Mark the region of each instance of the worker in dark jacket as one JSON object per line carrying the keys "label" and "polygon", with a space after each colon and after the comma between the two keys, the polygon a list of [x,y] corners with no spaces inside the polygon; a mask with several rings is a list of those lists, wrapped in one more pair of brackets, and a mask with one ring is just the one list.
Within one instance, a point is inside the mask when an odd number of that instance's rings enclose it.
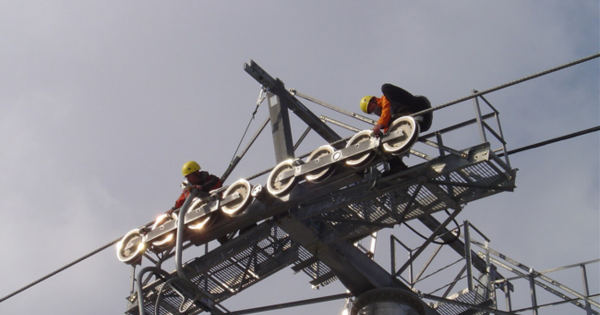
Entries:
{"label": "worker in dark jacket", "polygon": [[182,168],[182,174],[187,180],[189,186],[185,188],[173,207],[167,212],[170,213],[174,210],[180,208],[184,203],[187,197],[189,196],[191,188],[196,188],[201,194],[207,195],[212,190],[222,187],[222,183],[220,178],[205,171],[201,171],[200,165],[194,161],[187,161]]}
{"label": "worker in dark jacket", "polygon": [[[199,191],[199,197],[208,196],[208,192],[222,187],[222,182],[220,178],[205,171],[201,171],[200,165],[194,161],[187,161],[182,168],[182,175],[187,179],[187,185],[173,207],[167,211],[167,214],[171,214],[177,209],[181,208],[185,202],[186,198],[190,195],[190,191],[194,188]],[[217,239],[222,244],[228,241],[228,235],[223,235]]]}
{"label": "worker in dark jacket", "polygon": [[[393,120],[400,117],[409,115],[431,108],[431,104],[427,98],[423,96],[415,96],[401,88],[388,83],[381,86],[383,95],[379,98],[371,95],[363,97],[360,102],[360,107],[363,112],[381,116],[373,128],[373,132],[375,136],[381,135],[381,129],[386,132]],[[431,112],[426,113],[413,118],[419,124],[421,132],[427,131],[431,126],[433,117]]]}

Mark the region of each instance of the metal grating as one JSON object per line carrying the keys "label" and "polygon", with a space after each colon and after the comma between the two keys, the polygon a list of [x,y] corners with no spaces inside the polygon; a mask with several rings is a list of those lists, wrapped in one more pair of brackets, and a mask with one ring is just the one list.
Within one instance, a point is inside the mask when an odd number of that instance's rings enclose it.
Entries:
{"label": "metal grating", "polygon": [[[144,287],[144,312],[150,314],[154,314],[157,305],[157,314],[197,314],[203,312],[202,304],[209,305],[218,303],[226,299],[287,266],[298,259],[296,248],[286,233],[276,226],[264,226],[252,232],[258,234],[262,231],[265,235],[253,244],[245,246],[238,246],[227,254],[216,250],[203,257],[197,258],[184,265],[185,273],[205,298],[194,304],[193,296],[189,291],[185,293],[177,289],[177,285],[182,285],[182,281],[178,280],[177,273],[173,271],[171,280],[158,280]],[[125,313],[135,315],[139,314],[137,302]],[[216,257],[223,257],[218,262],[214,263]],[[239,241],[246,242],[245,238]]]}
{"label": "metal grating", "polygon": [[[440,188],[450,195],[454,196],[463,202],[469,201],[477,198],[481,198],[482,194],[487,195],[499,191],[493,188],[505,188],[504,182],[511,182],[507,175],[500,171],[497,166],[490,161],[470,165],[457,171],[435,178],[439,181],[448,181],[459,186],[448,185],[440,185]],[[462,184],[471,185],[471,187],[467,186],[460,186]]]}
{"label": "metal grating", "polygon": [[[417,218],[421,216],[450,208],[451,204],[459,204],[476,199],[483,195],[500,192],[496,188],[502,185],[510,186],[511,182],[507,176],[495,167],[491,167],[487,161],[469,165],[439,176],[434,180],[459,184],[468,184],[472,186],[459,186],[430,184],[426,182],[407,185],[398,180],[396,186],[386,190],[370,190],[361,188],[369,183],[358,183],[341,189],[336,196],[301,205],[302,209],[313,207],[325,210],[316,216],[310,218],[310,224],[318,231],[323,230],[322,224],[336,232],[337,237],[354,241],[386,226],[390,226]],[[313,279],[310,284],[317,285],[325,285],[336,280],[327,266],[316,259],[304,248],[300,248],[300,260],[295,266],[302,266],[302,270]],[[328,204],[332,205],[330,207],[322,206]]]}
{"label": "metal grating", "polygon": [[[190,315],[201,313],[204,310],[193,304],[192,300],[186,298],[173,289],[173,287],[165,282],[161,282],[151,288],[144,290],[145,295],[144,298],[144,314],[151,314],[166,315],[175,314],[179,314],[183,312]],[[133,307],[126,311],[124,314],[139,315],[137,304]],[[155,303],[159,294],[161,298],[159,303]]]}
{"label": "metal grating", "polygon": [[[472,291],[466,289],[448,298],[449,299],[468,304],[482,306],[488,306],[494,303],[491,299],[486,299],[482,293],[486,290],[479,287]],[[435,309],[440,315],[481,315],[488,314],[488,312],[482,311],[478,311],[463,305],[454,304],[450,302],[442,302],[444,303],[439,303]]]}
{"label": "metal grating", "polygon": [[[337,278],[329,267],[322,262],[314,258],[314,256],[307,250],[303,247],[299,246],[298,255],[299,260],[295,264],[296,267],[301,267],[303,272],[307,275],[312,279],[311,284],[315,286],[324,286],[331,283],[335,282]],[[295,268],[296,270],[299,268]]]}
{"label": "metal grating", "polygon": [[[439,211],[458,206],[467,202],[514,188],[514,172],[489,161],[469,161],[457,156],[447,156],[438,161],[432,161],[441,165],[454,165],[455,169],[446,169],[442,172],[437,172],[427,163],[412,168],[402,173],[402,177],[390,176],[378,183],[379,178],[367,178],[307,201],[298,203],[297,207],[303,224],[309,224],[316,232],[333,231],[337,240],[357,241],[375,231]],[[144,287],[144,311],[149,314],[196,314],[203,312],[207,305],[217,304],[245,289],[275,272],[293,263],[296,271],[302,271],[310,277],[312,286],[323,286],[338,280],[331,269],[303,247],[293,242],[287,233],[278,227],[269,225],[265,222],[251,231],[253,236],[243,240],[235,239],[226,245],[190,262],[183,267],[187,275],[197,288],[186,291],[178,290],[176,285],[183,285],[181,280],[166,281],[158,280]],[[203,300],[193,302],[194,290],[202,293]],[[125,314],[138,314],[136,303]],[[173,272],[170,277],[177,278],[177,274]],[[306,217],[302,217],[302,213],[311,213]],[[448,315],[460,314],[449,311]]]}
{"label": "metal grating", "polygon": [[[326,229],[336,232],[334,241],[344,240],[354,242],[378,230],[440,211],[457,207],[470,201],[514,188],[514,171],[488,160],[478,161],[466,160],[458,156],[446,156],[442,162],[455,166],[454,170],[445,168],[443,173],[436,172],[427,164],[410,170],[399,178],[387,179],[385,184],[378,185],[368,179],[343,187],[328,197],[315,199],[299,205],[300,213],[312,213],[312,215],[303,219],[320,234]],[[336,280],[330,269],[303,248],[300,248],[300,261],[295,265],[301,267],[304,272],[312,278],[311,285],[325,285]]]}
{"label": "metal grating", "polygon": [[[514,185],[514,176],[501,170],[490,161],[481,161],[464,165],[460,168],[451,170],[444,174],[439,174],[430,181],[422,174],[410,175],[383,189],[358,189],[371,183],[365,183],[340,190],[336,196],[330,200],[321,200],[317,203],[302,205],[305,207],[314,206],[325,210],[311,219],[326,222],[329,228],[335,230],[339,237],[365,236],[387,225],[391,226],[429,214],[458,206],[477,199],[506,190],[511,190]],[[320,205],[328,202],[332,205],[328,208]]]}

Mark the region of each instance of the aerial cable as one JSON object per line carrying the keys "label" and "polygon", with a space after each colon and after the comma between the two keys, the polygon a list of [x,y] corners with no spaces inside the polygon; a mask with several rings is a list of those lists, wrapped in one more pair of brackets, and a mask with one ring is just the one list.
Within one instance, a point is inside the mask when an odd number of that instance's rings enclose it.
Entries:
{"label": "aerial cable", "polygon": [[263,86],[260,91],[256,102],[256,106],[252,114],[247,126],[233,155],[232,160],[233,162],[235,155],[236,155],[247,132],[251,123],[255,118],[255,116],[261,103],[263,102],[266,97],[266,93],[263,93],[266,91],[266,87]]}
{"label": "aerial cable", "polygon": [[[555,142],[561,141],[592,132],[600,130],[600,126],[590,128],[582,131],[563,136],[548,140],[535,144],[520,148],[509,151],[506,153],[498,153],[498,156],[501,157],[505,155],[509,155],[515,153],[521,152],[530,149],[535,148]],[[253,179],[268,173],[273,170],[273,168],[269,168],[253,175],[245,179],[249,180]],[[330,143],[333,144],[337,143],[348,140],[352,137],[349,137]],[[310,152],[298,157],[301,158],[308,156]]]}
{"label": "aerial cable", "polygon": [[412,114],[410,116],[416,116],[431,112],[477,97],[509,87],[532,79],[537,78],[550,73],[566,68],[591,60],[600,57],[600,53],[598,53],[572,62],[543,71],[520,79],[509,82],[493,88],[488,89],[484,91],[478,91],[468,96],[431,108]]}
{"label": "aerial cable", "polygon": [[0,299],[0,303],[16,295],[49,278],[65,270],[90,257],[119,242],[123,238],[121,237],[107,244],[76,260],[39,279],[10,294]]}
{"label": "aerial cable", "polygon": [[[414,114],[412,115],[417,115],[436,110],[473,98],[489,93],[553,72],[596,58],[600,57],[600,53],[589,56],[558,67],[553,68],[518,80],[507,83],[494,88],[472,94],[472,95]],[[47,275],[17,290],[0,299],[0,303],[36,285],[94,255],[119,242],[123,238],[121,237],[62,267]],[[500,156],[513,154],[542,146],[552,143],[565,140],[600,130],[600,126],[598,126],[560,137],[559,137],[516,149],[503,153],[497,154]],[[248,129],[250,124],[258,110],[259,106],[266,97],[267,88],[263,86],[259,94],[254,111],[246,129],[234,154],[234,158]],[[271,168],[248,178],[254,178],[269,172]],[[348,140],[350,137],[336,141],[335,143]]]}
{"label": "aerial cable", "polygon": [[[0,303],[6,300],[55,275],[98,253],[111,246],[119,242],[123,238],[121,237],[101,247],[63,267],[43,277],[8,295],[0,299]],[[600,131],[600,125],[595,127],[589,128],[584,130],[548,140],[516,149],[503,153],[497,154],[500,156],[513,154],[536,148],[559,141],[562,141],[593,132]],[[405,222],[403,223],[417,234],[421,235]],[[459,238],[457,237],[453,240],[444,242],[441,244],[449,244]],[[261,175],[260,173],[252,177],[257,177]],[[439,242],[433,241],[433,243],[440,244]],[[257,108],[260,103],[258,101]],[[455,220],[455,224],[459,224]],[[269,171],[269,170],[263,172],[265,173]],[[425,238],[422,234],[421,237]]]}
{"label": "aerial cable", "polygon": [[[538,77],[582,63],[600,57],[600,53],[597,53],[566,64],[549,69],[523,78],[516,80],[482,91],[478,91],[468,96],[434,107],[418,112],[412,114],[409,116],[416,116],[435,111],[474,98],[509,87]],[[334,110],[352,117],[366,122],[370,120],[370,119],[355,113],[346,111],[307,95],[298,92],[294,89],[290,89],[290,93],[298,96],[330,109]]]}
{"label": "aerial cable", "polygon": [[[0,303],[36,285],[65,270],[94,255],[119,242],[123,238],[119,236],[119,238],[95,250],[43,277],[27,285],[0,299]],[[600,130],[600,126],[594,127],[570,134],[541,142],[509,151],[506,154],[508,155],[528,150],[552,143],[565,140]],[[448,244],[456,240],[459,237],[454,237],[456,239],[444,242],[444,244]],[[404,224],[416,233],[420,234],[407,224],[404,221]],[[505,154],[500,152],[499,156],[503,156]],[[435,243],[439,244],[439,242],[432,241]],[[459,225],[453,220],[457,226]],[[422,234],[421,237],[426,238]]]}
{"label": "aerial cable", "polygon": [[[498,156],[510,155],[513,154],[536,148],[553,143],[566,140],[600,130],[600,125],[595,127],[589,128],[581,131],[558,137],[526,146],[503,153],[499,153]],[[460,236],[460,229],[458,229],[458,223],[453,218],[453,220],[457,226],[458,233],[453,239],[442,242],[434,241],[431,242],[440,245],[444,245],[449,244],[457,240]],[[422,238],[427,240],[427,237],[420,233],[412,227],[406,222],[403,223],[416,234]],[[447,209],[445,213],[448,213]]]}
{"label": "aerial cable", "polygon": [[[227,169],[224,174],[228,174],[231,172],[230,167],[231,169],[234,165],[236,155],[244,139],[251,124],[251,123],[255,118],[255,116],[261,103],[263,102],[266,97],[266,93],[268,90],[266,86],[262,86],[261,91],[260,89],[259,95],[256,102],[256,106],[253,112],[245,130],[235,150]],[[226,176],[222,176],[221,180],[223,181],[227,178],[222,178]]]}
{"label": "aerial cable", "polygon": [[536,148],[553,143],[566,140],[600,130],[600,125],[595,127],[589,128],[581,131],[558,137],[544,141],[534,144],[511,150],[505,153],[499,153],[498,156],[510,155],[516,153]]}

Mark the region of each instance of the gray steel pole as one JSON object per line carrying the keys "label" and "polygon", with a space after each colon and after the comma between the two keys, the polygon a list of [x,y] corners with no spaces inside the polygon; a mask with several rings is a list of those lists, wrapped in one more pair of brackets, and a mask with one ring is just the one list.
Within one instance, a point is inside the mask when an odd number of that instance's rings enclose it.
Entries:
{"label": "gray steel pole", "polygon": [[405,290],[393,288],[381,288],[368,291],[357,298],[351,311],[351,315],[426,315],[424,304],[413,292]]}
{"label": "gray steel pole", "polygon": [[[586,298],[589,298],[589,288],[587,278],[586,266],[583,264],[581,264],[580,268],[581,268],[584,293],[584,294]],[[591,309],[591,305],[587,300],[585,306],[585,307],[587,315],[591,315],[592,314]]]}
{"label": "gray steel pole", "polygon": [[465,252],[464,256],[466,261],[467,269],[467,279],[468,287],[469,291],[473,291],[474,287],[473,283],[472,266],[471,240],[470,238],[469,221],[464,220],[465,246]]}
{"label": "gray steel pole", "polygon": [[178,216],[178,225],[176,243],[175,250],[176,248],[175,262],[177,274],[188,283],[192,283],[188,278],[183,269],[182,264],[183,240],[184,236],[185,220],[185,216],[192,201],[197,192],[198,191],[194,188],[187,197],[184,203],[180,209]]}

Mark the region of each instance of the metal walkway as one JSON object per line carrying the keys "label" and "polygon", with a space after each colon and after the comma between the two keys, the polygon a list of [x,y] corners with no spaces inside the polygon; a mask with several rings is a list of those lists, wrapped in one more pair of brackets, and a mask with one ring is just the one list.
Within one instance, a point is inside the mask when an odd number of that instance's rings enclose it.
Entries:
{"label": "metal walkway", "polygon": [[[375,262],[368,250],[356,245],[357,241],[385,228],[390,228],[411,220],[419,220],[433,231],[423,246],[424,248],[435,239],[453,237],[445,227],[461,212],[463,204],[515,188],[516,169],[510,168],[497,111],[480,95],[475,101],[475,118],[419,137],[417,127],[411,116],[395,121],[388,134],[379,140],[371,138],[370,134],[323,116],[318,118],[290,93],[279,79],[274,79],[253,62],[244,69],[263,85],[261,95],[266,91],[270,114],[277,166],[272,170],[266,185],[251,184],[247,181],[231,184],[232,193],[225,192],[221,203],[213,201],[186,214],[185,222],[211,216],[211,220],[197,233],[188,235],[176,248],[180,251],[195,245],[200,246],[225,235],[232,235],[241,230],[246,232],[197,258],[179,266],[176,271],[169,273],[160,268],[163,262],[176,256],[172,249],[142,248],[142,242],[151,242],[176,230],[174,221],[156,225],[145,236],[137,232],[125,237],[117,251],[127,258],[142,254],[155,266],[142,269],[134,279],[139,285],[139,290],[132,290],[126,314],[195,314],[206,312],[213,314],[230,314],[220,303],[288,266],[309,275],[312,286],[323,286],[339,280],[355,298],[373,289],[392,288],[414,295],[411,287],[400,274],[414,262],[410,259],[396,271],[388,272]],[[317,148],[305,161],[294,157],[295,148],[289,128],[288,108],[331,145]],[[475,126],[481,137],[476,145],[460,150],[450,148],[443,140],[445,134]],[[414,156],[425,161],[403,170],[390,171],[389,162],[406,155]],[[343,140],[324,121],[347,128],[357,134],[349,140]],[[441,211],[448,213],[445,222],[437,222],[431,215]],[[368,123],[374,122],[357,114],[340,112]],[[244,154],[237,157],[225,174],[229,174]],[[135,266],[140,262],[134,259],[126,260],[122,261]],[[428,306],[423,306],[429,314],[440,314]],[[484,114],[479,102],[480,98],[487,106]],[[433,156],[420,152],[434,148]],[[475,257],[474,267],[484,268]],[[461,250],[454,242],[453,248],[458,254]]]}
{"label": "metal walkway", "polygon": [[[350,170],[330,179],[326,185],[316,185],[309,182],[302,182],[283,198],[272,200],[272,205],[268,206],[256,199],[240,217],[274,217],[263,222],[255,228],[208,253],[185,264],[184,271],[203,295],[199,296],[177,287],[178,281],[167,281],[178,277],[176,271],[143,287],[145,313],[153,314],[156,306],[158,314],[196,314],[215,307],[221,302],[293,263],[295,270],[302,270],[311,277],[311,284],[315,286],[328,284],[337,279],[336,274],[314,254],[316,249],[363,238],[378,230],[450,208],[454,210],[452,217],[456,216],[465,203],[514,188],[515,173],[491,152],[488,145],[484,144],[462,151],[460,156],[452,155],[443,156],[400,172],[382,177],[378,169],[385,162],[379,161],[359,171]],[[131,298],[132,303],[126,314],[139,314],[137,303]],[[312,238],[307,239],[306,229],[312,233]]]}

